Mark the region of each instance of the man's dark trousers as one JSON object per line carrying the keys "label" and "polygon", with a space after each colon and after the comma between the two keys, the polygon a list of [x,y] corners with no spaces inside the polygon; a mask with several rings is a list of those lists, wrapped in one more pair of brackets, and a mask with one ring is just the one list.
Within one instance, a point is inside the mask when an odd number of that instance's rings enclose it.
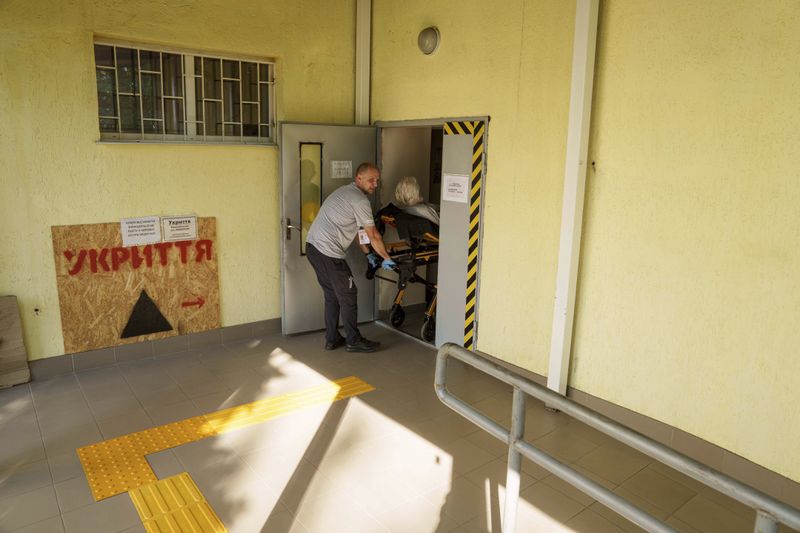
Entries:
{"label": "man's dark trousers", "polygon": [[321,253],[311,243],[306,243],[306,255],[316,274],[318,281],[324,292],[325,304],[326,343],[333,343],[339,339],[338,324],[340,313],[345,332],[346,343],[350,345],[358,343],[362,338],[357,326],[357,288],[350,269],[345,259],[332,258]]}

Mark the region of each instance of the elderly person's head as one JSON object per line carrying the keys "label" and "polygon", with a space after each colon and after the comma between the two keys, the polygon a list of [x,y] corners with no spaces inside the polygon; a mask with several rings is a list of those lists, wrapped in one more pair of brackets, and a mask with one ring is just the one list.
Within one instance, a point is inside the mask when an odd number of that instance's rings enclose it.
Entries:
{"label": "elderly person's head", "polygon": [[402,206],[410,206],[415,205],[423,201],[420,191],[419,185],[415,177],[409,176],[401,178],[396,187],[395,192],[395,200]]}

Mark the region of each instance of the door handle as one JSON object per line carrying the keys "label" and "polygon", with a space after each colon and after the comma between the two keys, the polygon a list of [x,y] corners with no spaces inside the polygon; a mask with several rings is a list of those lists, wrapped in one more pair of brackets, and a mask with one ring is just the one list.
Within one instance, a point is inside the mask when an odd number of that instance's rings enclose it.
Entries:
{"label": "door handle", "polygon": [[302,231],[300,227],[291,225],[291,220],[287,216],[286,221],[286,240],[291,240],[291,230],[293,229],[298,231]]}

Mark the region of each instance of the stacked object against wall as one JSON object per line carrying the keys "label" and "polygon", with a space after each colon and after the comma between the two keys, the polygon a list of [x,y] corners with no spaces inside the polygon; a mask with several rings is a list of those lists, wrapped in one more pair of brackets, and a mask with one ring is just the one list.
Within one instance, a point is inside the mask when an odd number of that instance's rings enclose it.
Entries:
{"label": "stacked object against wall", "polygon": [[0,388],[8,387],[16,384],[25,383],[30,380],[30,373],[27,360],[27,352],[23,341],[21,324],[17,300],[16,296],[0,296]]}

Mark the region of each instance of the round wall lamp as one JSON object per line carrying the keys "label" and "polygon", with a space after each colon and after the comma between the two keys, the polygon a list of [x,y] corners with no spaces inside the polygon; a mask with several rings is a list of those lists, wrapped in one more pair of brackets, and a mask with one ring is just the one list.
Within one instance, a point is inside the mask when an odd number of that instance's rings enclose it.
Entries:
{"label": "round wall lamp", "polygon": [[424,29],[419,33],[418,40],[418,47],[424,54],[429,55],[436,51],[439,45],[440,39],[440,34],[438,28],[433,26]]}

